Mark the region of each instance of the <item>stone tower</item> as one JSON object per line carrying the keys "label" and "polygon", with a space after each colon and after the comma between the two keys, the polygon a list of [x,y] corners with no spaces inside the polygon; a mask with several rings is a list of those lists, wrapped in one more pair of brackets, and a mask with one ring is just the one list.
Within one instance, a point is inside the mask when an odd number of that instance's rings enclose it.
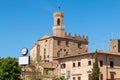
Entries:
{"label": "stone tower", "polygon": [[65,32],[64,19],[64,13],[62,12],[54,12],[53,16],[54,14],[54,19],[53,32],[53,36],[64,37],[65,37]]}
{"label": "stone tower", "polygon": [[109,44],[110,46],[110,52],[117,52],[115,53],[120,52],[120,39],[111,39]]}

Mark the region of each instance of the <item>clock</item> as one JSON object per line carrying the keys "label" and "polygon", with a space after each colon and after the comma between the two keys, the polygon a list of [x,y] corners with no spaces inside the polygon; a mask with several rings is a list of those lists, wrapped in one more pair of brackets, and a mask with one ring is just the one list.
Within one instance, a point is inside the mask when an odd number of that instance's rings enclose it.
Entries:
{"label": "clock", "polygon": [[28,51],[28,49],[27,48],[23,48],[22,50],[22,54],[23,56],[27,55]]}

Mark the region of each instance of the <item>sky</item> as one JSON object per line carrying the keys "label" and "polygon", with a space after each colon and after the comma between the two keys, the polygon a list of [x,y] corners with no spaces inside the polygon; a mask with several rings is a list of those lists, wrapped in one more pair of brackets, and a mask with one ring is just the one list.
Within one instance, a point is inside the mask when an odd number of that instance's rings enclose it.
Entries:
{"label": "sky", "polygon": [[66,28],[66,32],[72,32],[70,33],[74,35],[74,33],[82,35],[87,35],[89,38],[89,45],[88,47],[89,51],[102,50],[109,51],[109,40],[112,39],[119,39],[120,37],[120,0],[0,0],[0,57],[6,57],[10,56],[11,57],[17,57],[21,56],[21,49],[25,47],[29,50],[31,49],[36,41],[45,34],[52,34],[53,18],[53,13],[58,10],[59,5],[61,8],[60,10],[64,12],[64,21]]}

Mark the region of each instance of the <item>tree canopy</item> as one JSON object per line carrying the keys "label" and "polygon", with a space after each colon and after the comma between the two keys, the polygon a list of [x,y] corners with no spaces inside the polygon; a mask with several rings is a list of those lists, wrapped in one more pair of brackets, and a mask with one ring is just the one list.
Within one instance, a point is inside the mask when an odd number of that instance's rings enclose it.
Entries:
{"label": "tree canopy", "polygon": [[51,80],[68,80],[63,77],[55,77]]}
{"label": "tree canopy", "polygon": [[97,53],[96,51],[95,58],[95,62],[93,63],[92,76],[92,80],[99,80],[100,68],[99,70],[98,60]]}
{"label": "tree canopy", "polygon": [[21,67],[18,65],[18,60],[15,58],[8,57],[6,58],[0,58],[0,80],[20,80]]}

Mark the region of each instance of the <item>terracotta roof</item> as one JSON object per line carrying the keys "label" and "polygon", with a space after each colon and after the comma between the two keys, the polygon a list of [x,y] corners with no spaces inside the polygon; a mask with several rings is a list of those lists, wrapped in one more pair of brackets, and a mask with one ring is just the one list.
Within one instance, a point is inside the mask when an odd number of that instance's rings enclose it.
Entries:
{"label": "terracotta roof", "polygon": [[[91,55],[96,53],[96,50],[95,52],[90,52],[82,53],[74,55],[69,55],[64,57],[54,58],[55,60],[67,58],[75,57],[85,55]],[[97,54],[109,55],[120,56],[120,53],[110,52],[106,52],[102,50],[99,50],[98,52],[97,50]]]}
{"label": "terracotta roof", "polygon": [[[106,52],[102,50],[98,50],[97,53],[99,54],[101,54],[112,55],[120,56],[120,52]],[[91,53],[95,53],[97,52],[88,52]]]}

